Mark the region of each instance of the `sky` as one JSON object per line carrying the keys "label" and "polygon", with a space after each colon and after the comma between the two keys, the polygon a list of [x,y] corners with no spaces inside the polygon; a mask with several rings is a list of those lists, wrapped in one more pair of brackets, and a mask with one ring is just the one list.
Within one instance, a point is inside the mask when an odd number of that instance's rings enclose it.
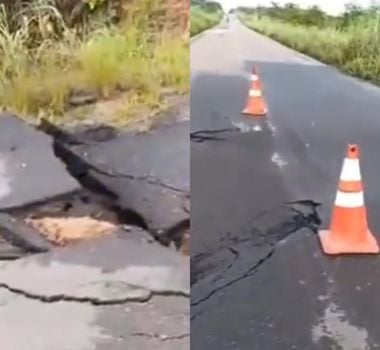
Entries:
{"label": "sky", "polygon": [[[340,13],[344,10],[344,5],[349,2],[351,3],[353,2],[361,6],[369,6],[372,1],[370,0],[357,0],[353,1],[343,0],[278,0],[274,1],[280,5],[285,3],[292,2],[298,4],[302,7],[308,7],[313,5],[317,5],[326,12],[332,15],[336,15]],[[265,5],[270,5],[271,0],[218,0],[226,11],[230,11],[228,10],[239,6],[256,6],[260,4]]]}

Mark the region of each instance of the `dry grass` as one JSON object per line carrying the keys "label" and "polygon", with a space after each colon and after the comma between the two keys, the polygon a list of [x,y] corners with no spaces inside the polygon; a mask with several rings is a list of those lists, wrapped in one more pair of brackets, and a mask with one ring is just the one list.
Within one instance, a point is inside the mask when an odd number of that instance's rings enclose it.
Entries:
{"label": "dry grass", "polygon": [[70,96],[75,89],[93,92],[101,99],[106,99],[121,93],[129,95],[125,105],[125,117],[133,115],[139,106],[151,106],[158,109],[162,104],[161,89],[169,86],[181,93],[188,91],[189,67],[188,43],[185,38],[172,31],[168,32],[164,26],[152,32],[151,25],[158,6],[157,1],[148,0],[130,1],[129,13],[116,27],[102,22],[92,23],[92,29],[80,32],[65,25],[56,9],[48,7],[60,24],[60,36],[56,36],[52,31],[50,22],[39,23],[40,30],[37,36],[28,23],[14,31],[10,29],[4,9],[0,14],[0,103],[2,108],[27,116],[39,116],[59,118],[67,109]]}
{"label": "dry grass", "polygon": [[316,58],[326,63],[334,65],[351,74],[380,84],[380,30],[378,14],[374,13],[359,19],[344,29],[338,29],[331,26],[327,26],[323,28],[315,27],[308,27],[284,22],[267,17],[259,18],[255,16],[242,14],[241,18],[249,27],[277,40],[292,48]]}
{"label": "dry grass", "polygon": [[216,11],[207,10],[203,7],[199,5],[191,5],[191,36],[197,35],[207,29],[216,25],[222,20],[223,14],[221,10],[214,10]]}

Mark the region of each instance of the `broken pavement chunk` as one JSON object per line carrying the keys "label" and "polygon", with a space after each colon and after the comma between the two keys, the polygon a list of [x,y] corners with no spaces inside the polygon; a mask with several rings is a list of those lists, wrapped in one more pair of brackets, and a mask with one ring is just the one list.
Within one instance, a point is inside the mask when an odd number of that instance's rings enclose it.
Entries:
{"label": "broken pavement chunk", "polygon": [[188,210],[190,193],[189,144],[189,122],[183,122],[178,124],[166,125],[151,132],[135,135],[127,134],[121,135],[114,139],[109,141],[83,147],[79,147],[76,151],[90,166],[87,173],[90,177],[95,179],[111,192],[118,195],[118,206],[125,210],[130,210],[140,215],[144,220],[148,229],[159,235],[165,233],[189,220],[190,214]]}
{"label": "broken pavement chunk", "polygon": [[152,243],[137,239],[138,235],[145,236],[138,228],[130,228],[136,232],[121,232],[98,239],[80,243],[76,245],[64,248],[57,248],[48,253],[35,255],[9,263],[1,263],[0,276],[0,288],[11,290],[15,293],[44,302],[73,301],[93,303],[98,305],[124,303],[130,301],[146,301],[155,295],[189,297],[189,259],[156,243]]}
{"label": "broken pavement chunk", "polygon": [[47,252],[51,247],[52,249],[52,244],[48,241],[35,230],[31,227],[28,226],[17,220],[11,216],[5,213],[0,213],[0,236],[5,240],[13,245],[22,249],[28,253],[36,253]]}
{"label": "broken pavement chunk", "polygon": [[72,177],[68,173],[64,165],[59,159],[55,157],[52,145],[52,139],[47,135],[35,129],[34,128],[15,116],[4,113],[0,115],[0,209],[6,209],[22,207],[38,202],[40,202],[74,192],[80,189],[79,183]]}

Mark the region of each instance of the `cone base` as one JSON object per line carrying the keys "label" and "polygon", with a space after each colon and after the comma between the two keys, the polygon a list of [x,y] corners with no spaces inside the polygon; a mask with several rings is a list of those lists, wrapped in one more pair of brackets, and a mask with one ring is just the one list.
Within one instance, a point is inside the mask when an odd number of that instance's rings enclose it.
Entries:
{"label": "cone base", "polygon": [[332,241],[330,231],[325,230],[318,233],[320,240],[323,252],[328,255],[351,254],[379,254],[380,250],[377,242],[375,238],[370,231],[367,231],[367,236],[365,241],[361,242],[354,242],[339,240],[338,241],[335,237]]}
{"label": "cone base", "polygon": [[254,112],[250,110],[247,108],[242,111],[242,114],[246,115],[255,116],[265,116],[267,114],[267,110],[254,111]]}

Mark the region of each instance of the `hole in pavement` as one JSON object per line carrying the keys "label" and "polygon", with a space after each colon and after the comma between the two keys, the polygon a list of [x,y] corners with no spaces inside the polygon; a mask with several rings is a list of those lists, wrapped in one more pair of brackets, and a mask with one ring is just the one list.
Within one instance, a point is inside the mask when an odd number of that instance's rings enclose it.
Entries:
{"label": "hole in pavement", "polygon": [[12,217],[32,228],[39,233],[54,245],[63,246],[83,240],[96,238],[101,236],[110,234],[124,226],[133,226],[137,220],[133,218],[133,214],[125,213],[120,208],[115,208],[109,200],[98,194],[91,192],[86,189],[83,189],[76,193],[57,199],[38,204],[31,205],[20,209],[15,209],[7,211]]}
{"label": "hole in pavement", "polygon": [[[86,134],[88,138],[75,137],[45,120],[38,129],[48,134],[54,139],[53,146],[55,155],[65,164],[68,171],[81,184],[82,188],[78,193],[71,194],[58,199],[36,204],[16,210],[7,211],[17,219],[30,225],[54,242],[60,245],[64,245],[77,240],[77,236],[83,235],[83,238],[92,238],[91,229],[95,237],[103,232],[108,233],[110,227],[131,226],[137,226],[149,232],[147,223],[140,214],[132,210],[123,208],[117,205],[118,199],[117,194],[109,190],[88,172],[93,167],[65,146],[83,144],[87,141],[94,142],[100,142],[111,139],[117,135],[115,131],[102,128],[86,133],[85,129],[80,132]],[[166,247],[172,246],[185,255],[189,255],[190,220],[184,220],[164,233],[159,235],[151,232],[153,238]],[[70,230],[75,232],[70,234]]]}

